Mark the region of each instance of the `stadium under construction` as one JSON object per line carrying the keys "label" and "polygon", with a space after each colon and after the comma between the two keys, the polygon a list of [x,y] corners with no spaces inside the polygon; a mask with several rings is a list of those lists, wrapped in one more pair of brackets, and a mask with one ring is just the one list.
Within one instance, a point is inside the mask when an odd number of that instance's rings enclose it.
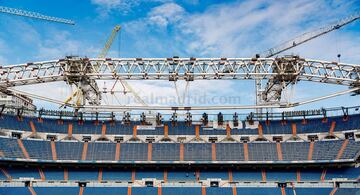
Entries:
{"label": "stadium under construction", "polygon": [[[329,26],[303,35],[265,52],[246,58],[181,58],[176,56],[168,58],[111,58],[105,57],[116,35],[122,29],[119,25],[115,27],[100,55],[96,58],[69,56],[56,60],[0,66],[0,91],[4,97],[13,97],[0,104],[0,195],[28,194],[32,195],[63,194],[96,195],[100,194],[117,195],[219,195],[313,195],[356,195],[360,193],[360,171],[359,167],[360,145],[360,105],[345,107],[314,108],[310,110],[297,110],[297,107],[347,94],[356,96],[360,95],[360,65],[303,58],[295,55],[280,55],[285,51],[360,19],[359,15],[354,15]],[[132,80],[170,82],[185,81],[187,86],[196,81],[229,80],[236,82],[251,80],[256,83],[255,105],[147,105],[127,81]],[[346,90],[298,101],[283,101],[283,94],[287,88],[300,83],[346,86]],[[64,101],[52,97],[26,92],[18,87],[44,85],[61,81],[76,90]],[[134,105],[114,104],[103,104],[104,95],[119,95],[112,91],[102,90],[98,84],[103,81],[110,81],[123,87],[139,103]],[[72,21],[4,7],[0,7],[1,12],[74,25]],[[32,98],[59,105],[59,110],[37,109],[33,103]]]}

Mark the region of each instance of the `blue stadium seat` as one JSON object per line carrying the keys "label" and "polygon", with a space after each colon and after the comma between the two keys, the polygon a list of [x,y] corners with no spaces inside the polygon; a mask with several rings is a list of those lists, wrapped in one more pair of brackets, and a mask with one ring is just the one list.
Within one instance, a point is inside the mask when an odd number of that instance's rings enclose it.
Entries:
{"label": "blue stadium seat", "polygon": [[188,181],[196,181],[196,177],[195,170],[182,171],[176,170],[168,170],[167,177],[168,181],[171,182]]}
{"label": "blue stadium seat", "polygon": [[[109,195],[127,195],[128,189],[127,187],[85,187],[83,193],[83,195],[102,195],[100,194]],[[78,192],[77,194],[79,194]]]}
{"label": "blue stadium seat", "polygon": [[132,175],[132,171],[130,170],[126,170],[113,168],[113,169],[108,168],[104,168],[103,171],[103,180],[108,180],[125,181],[131,181]]}
{"label": "blue stadium seat", "polygon": [[116,144],[114,143],[93,142],[92,142],[89,142],[88,145],[87,151],[86,160],[96,161],[97,160],[106,160],[110,161],[115,160],[115,156]]}
{"label": "blue stadium seat", "polygon": [[211,144],[205,143],[206,144],[198,143],[187,143],[185,144],[184,145],[184,160],[189,161],[212,161]]}
{"label": "blue stadium seat", "polygon": [[7,167],[6,169],[11,177],[14,179],[25,178],[29,178],[40,179],[40,175],[38,169],[33,167],[15,167],[17,168],[11,167]]}
{"label": "blue stadium seat", "polygon": [[62,168],[57,168],[51,167],[53,168],[43,168],[43,170],[46,180],[64,180],[64,169]]}
{"label": "blue stadium seat", "polygon": [[233,181],[261,181],[262,179],[262,177],[261,170],[253,169],[249,169],[245,170],[245,169],[243,170],[234,170],[232,171]]}
{"label": "blue stadium seat", "polygon": [[75,195],[79,194],[79,192],[80,188],[78,187],[35,187],[34,190],[35,191],[37,195],[71,195]]}
{"label": "blue stadium seat", "polygon": [[260,187],[254,188],[250,188],[246,187],[242,188],[238,187],[236,190],[238,195],[270,195],[281,194],[281,189],[279,188],[258,188]]}
{"label": "blue stadium seat", "polygon": [[[0,187],[0,194],[3,195],[32,195],[28,188],[24,187]],[[43,194],[39,194],[37,195],[41,195]]]}
{"label": "blue stadium seat", "polygon": [[98,179],[98,169],[94,170],[82,168],[69,168],[68,171],[68,179],[71,180],[88,181],[97,181]]}
{"label": "blue stadium seat", "polygon": [[200,187],[163,187],[162,190],[163,195],[202,195]]}

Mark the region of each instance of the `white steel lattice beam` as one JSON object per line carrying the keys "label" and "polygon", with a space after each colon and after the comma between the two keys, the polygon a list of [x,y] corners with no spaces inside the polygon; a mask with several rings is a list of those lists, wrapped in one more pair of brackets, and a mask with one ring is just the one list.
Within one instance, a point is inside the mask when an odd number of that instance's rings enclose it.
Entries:
{"label": "white steel lattice beam", "polygon": [[359,85],[360,71],[360,65],[330,62],[309,59],[293,58],[290,64],[286,59],[272,58],[229,58],[225,59],[217,58],[210,58],[192,59],[188,58],[166,59],[138,59],[132,58],[110,59],[65,58],[67,59],[14,65],[8,65],[0,67],[0,86],[8,87],[66,80],[69,82],[76,82],[80,79],[103,80],[123,79],[124,80],[199,80],[213,80],[220,79],[224,80],[273,79],[284,81],[300,80],[335,84],[349,86]]}
{"label": "white steel lattice beam", "polygon": [[71,25],[75,25],[75,22],[71,20],[61,18],[50,16],[45,15],[35,12],[28,11],[12,8],[0,6],[0,12],[4,13],[9,14],[26,17],[38,19],[43,20],[60,23]]}

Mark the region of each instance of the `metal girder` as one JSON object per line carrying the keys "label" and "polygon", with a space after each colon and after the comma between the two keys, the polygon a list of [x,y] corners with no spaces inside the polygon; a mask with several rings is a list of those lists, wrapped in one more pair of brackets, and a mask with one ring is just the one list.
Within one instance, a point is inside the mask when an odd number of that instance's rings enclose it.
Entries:
{"label": "metal girder", "polygon": [[299,62],[299,58],[295,56],[291,56],[289,57],[277,58],[278,64],[280,67],[279,69],[277,66],[273,67],[273,73],[280,73],[277,75],[275,75],[268,79],[266,86],[264,90],[260,92],[257,91],[257,93],[260,93],[259,101],[256,103],[261,104],[276,104],[280,103],[283,89],[285,89],[290,83],[294,84],[296,83],[298,78],[297,75],[282,75],[283,71],[285,73],[296,73],[295,65]]}
{"label": "metal girder", "polygon": [[28,11],[12,8],[0,6],[0,12],[15,15],[32,18],[43,20],[60,23],[72,25],[75,25],[75,22],[71,20],[60,18],[45,15],[35,12]]}
{"label": "metal girder", "polygon": [[58,81],[64,80],[70,83],[85,80],[110,80],[114,79],[133,80],[190,80],[214,80],[218,79],[229,80],[237,79],[237,80],[260,79],[266,80],[271,79],[275,79],[281,81],[289,81],[300,80],[335,84],[349,86],[358,86],[360,75],[360,65],[348,64],[307,59],[295,58],[229,58],[225,59],[217,58],[208,58],[194,59],[190,58],[166,59],[137,59],[133,58],[107,59],[68,58],[59,60],[4,66],[0,67],[0,86],[4,86],[8,87]]}

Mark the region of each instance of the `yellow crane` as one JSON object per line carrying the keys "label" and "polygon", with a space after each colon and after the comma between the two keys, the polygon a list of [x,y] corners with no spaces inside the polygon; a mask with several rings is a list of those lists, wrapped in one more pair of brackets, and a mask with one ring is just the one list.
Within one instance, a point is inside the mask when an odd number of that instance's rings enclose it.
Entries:
{"label": "yellow crane", "polygon": [[120,25],[116,25],[113,29],[111,34],[108,39],[104,47],[98,56],[98,58],[104,58],[106,57],[109,50],[110,49],[113,42],[117,34],[121,29],[121,26]]}
{"label": "yellow crane", "polygon": [[[121,27],[120,25],[116,25],[113,29],[104,47],[98,56],[98,58],[105,58],[108,53],[109,49],[110,49],[115,38],[118,33],[121,29]],[[82,103],[82,97],[83,93],[81,89],[77,88],[72,94],[72,95],[67,98],[64,103],[64,105],[66,105],[73,100],[74,100],[76,106],[80,106]],[[143,105],[146,106],[148,106],[147,105],[136,92],[126,81],[118,79],[133,95],[137,101],[138,102]]]}

